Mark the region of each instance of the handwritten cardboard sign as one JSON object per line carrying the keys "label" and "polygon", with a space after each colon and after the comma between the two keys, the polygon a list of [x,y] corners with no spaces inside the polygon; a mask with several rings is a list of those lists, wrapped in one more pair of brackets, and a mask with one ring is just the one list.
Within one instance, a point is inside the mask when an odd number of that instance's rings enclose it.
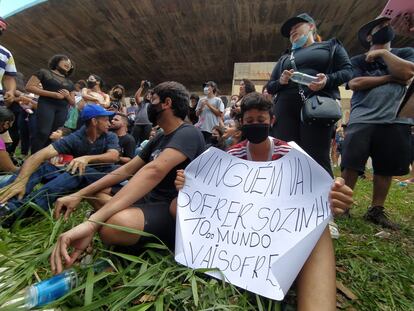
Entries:
{"label": "handwritten cardboard sign", "polygon": [[185,185],[178,197],[175,258],[177,262],[192,268],[217,268],[222,272],[210,271],[206,273],[220,279],[225,276],[226,281],[247,290],[272,299],[282,300],[320,237],[330,217],[328,197],[332,179],[326,171],[302,151],[292,147],[290,152],[277,161],[265,162],[244,161],[215,148],[210,148],[187,166],[185,173],[186,178]]}

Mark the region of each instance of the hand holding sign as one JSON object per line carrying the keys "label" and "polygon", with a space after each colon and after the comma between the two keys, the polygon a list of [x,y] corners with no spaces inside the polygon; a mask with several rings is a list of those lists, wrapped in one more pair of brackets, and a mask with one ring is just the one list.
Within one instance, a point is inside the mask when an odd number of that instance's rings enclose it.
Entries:
{"label": "hand holding sign", "polygon": [[[179,195],[177,205],[176,250],[176,261],[193,268],[218,268],[225,276],[228,282],[269,298],[282,300],[325,228],[330,216],[328,196],[332,179],[315,161],[300,151],[293,149],[279,160],[270,162],[255,162],[242,160],[231,156],[215,148],[211,148],[189,164],[186,170],[185,185]],[[213,271],[206,273],[219,278],[221,274]]]}

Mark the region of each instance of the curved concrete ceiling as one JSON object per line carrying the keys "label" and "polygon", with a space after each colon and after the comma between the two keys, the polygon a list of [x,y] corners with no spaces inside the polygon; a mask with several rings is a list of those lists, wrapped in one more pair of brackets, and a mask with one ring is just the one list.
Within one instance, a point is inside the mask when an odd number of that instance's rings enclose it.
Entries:
{"label": "curved concrete ceiling", "polygon": [[[76,72],[72,79],[86,78],[90,72],[98,74],[110,85],[121,83],[133,92],[142,78],[157,82],[172,80],[180,81],[190,89],[199,89],[202,81],[215,80],[224,92],[230,91],[234,62],[251,62],[276,61],[278,57],[288,46],[288,41],[279,34],[280,25],[288,18],[302,12],[308,12],[316,19],[320,33],[324,38],[337,37],[343,42],[351,56],[363,51],[356,39],[356,33],[361,25],[374,18],[380,13],[387,0],[278,0],[124,0],[120,1],[100,0],[51,0],[24,10],[8,18],[9,26],[0,43],[10,49],[15,57],[17,68],[27,76],[46,65],[49,57],[56,53],[65,53],[71,56],[76,64]],[[398,38],[393,46],[412,46],[413,42],[406,38]]]}

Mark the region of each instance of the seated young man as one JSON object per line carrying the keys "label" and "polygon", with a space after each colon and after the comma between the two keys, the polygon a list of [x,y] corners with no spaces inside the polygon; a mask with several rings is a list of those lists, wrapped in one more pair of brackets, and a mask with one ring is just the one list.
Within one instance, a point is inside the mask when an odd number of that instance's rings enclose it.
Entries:
{"label": "seated young man", "polygon": [[135,149],[135,141],[134,137],[127,132],[128,128],[128,120],[127,116],[123,114],[118,112],[116,113],[111,122],[111,126],[110,130],[114,132],[118,136],[120,149],[120,157],[119,164],[123,164],[127,163],[134,157]]}
{"label": "seated young man", "polygon": [[[277,160],[289,152],[290,146],[285,142],[269,136],[269,129],[275,118],[271,113],[271,108],[272,104],[262,95],[258,93],[250,93],[243,98],[241,105],[241,122],[243,135],[247,139],[227,150],[228,153],[246,160],[257,161],[268,161]],[[310,256],[305,263],[297,278],[298,310],[335,310],[336,306],[336,290],[335,263],[334,252],[330,235],[327,227],[312,252]],[[334,214],[341,214],[351,206],[353,202],[352,197],[352,190],[344,184],[343,179],[338,178],[333,185],[330,194],[330,198],[331,208]],[[175,182],[177,189],[181,189],[184,185],[185,178],[183,171],[178,171]],[[175,216],[176,208],[176,203],[174,200],[171,206],[171,213]]]}
{"label": "seated young man", "polygon": [[[200,131],[192,125],[183,122],[188,112],[189,93],[184,86],[176,82],[165,82],[156,86],[153,91],[152,100],[148,110],[149,119],[153,124],[157,123],[164,131],[147,143],[141,153],[129,162],[105,177],[72,195],[59,199],[56,204],[55,215],[57,216],[66,211],[65,218],[78,205],[84,196],[90,197],[96,195],[109,188],[132,176],[128,183],[123,187],[112,197],[106,194],[106,199],[101,197],[100,202],[104,204],[85,222],[60,235],[52,253],[50,260],[52,271],[57,274],[63,270],[62,257],[67,267],[71,266],[74,262],[90,243],[95,233],[99,232],[101,238],[104,243],[112,245],[133,246],[140,242],[141,236],[113,229],[106,226],[101,226],[98,222],[104,222],[152,233],[172,247],[175,240],[175,222],[169,212],[170,201],[177,196],[174,181],[177,169],[182,169],[204,151],[205,142]],[[69,256],[68,247],[73,247],[74,251]]]}
{"label": "seated young man", "polygon": [[[109,116],[114,115],[98,105],[89,105],[84,108],[81,119],[85,120],[86,125],[77,131],[53,143],[32,155],[26,160],[18,175],[8,181],[7,185],[0,189],[0,225],[7,226],[12,224],[16,218],[22,216],[24,204],[30,201],[35,203],[45,210],[49,209],[49,204],[54,202],[58,195],[74,191],[95,181],[115,169],[114,163],[119,161],[119,151],[118,138],[114,133],[108,132],[110,125]],[[72,155],[73,159],[66,167],[66,171],[46,161],[53,158],[59,154]],[[45,184],[39,190],[32,192],[35,186],[45,177],[56,174],[57,170],[63,172]]]}

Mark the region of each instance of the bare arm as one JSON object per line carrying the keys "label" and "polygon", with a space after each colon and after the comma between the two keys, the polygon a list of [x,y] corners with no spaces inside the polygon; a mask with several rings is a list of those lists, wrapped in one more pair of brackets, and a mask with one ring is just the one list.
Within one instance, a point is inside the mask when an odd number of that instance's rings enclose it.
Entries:
{"label": "bare arm", "polygon": [[119,161],[121,164],[125,164],[130,162],[131,160],[131,158],[129,157],[122,157],[122,155],[119,159]]}
{"label": "bare arm", "polygon": [[82,197],[85,196],[90,196],[102,190],[115,185],[129,178],[135,174],[139,169],[145,165],[145,163],[140,157],[136,157],[125,165],[122,166],[97,181],[78,191],[76,194]]}
{"label": "bare arm", "polygon": [[110,106],[110,96],[108,94],[104,94],[103,96],[104,98],[104,102],[103,100],[102,106],[105,108],[109,108]]}
{"label": "bare arm", "polygon": [[354,91],[369,89],[388,83],[392,81],[392,77],[389,75],[384,75],[386,76],[368,77],[358,77],[351,80],[348,83],[349,88]]}
{"label": "bare arm", "polygon": [[79,175],[83,175],[88,164],[93,163],[115,163],[119,161],[119,154],[118,150],[113,149],[109,149],[108,151],[102,154],[96,155],[87,155],[78,157],[73,159],[66,168],[66,170],[71,172],[71,174],[75,174],[78,170]]}
{"label": "bare arm", "polygon": [[388,50],[384,49],[378,49],[376,50],[372,50],[367,53],[366,58],[366,62],[372,62],[379,57],[383,59],[387,66],[388,70],[393,77],[397,79],[406,81],[411,79],[414,75],[414,63],[410,61],[407,61],[395,55]]}
{"label": "bare arm", "polygon": [[19,168],[15,166],[10,157],[7,151],[3,150],[1,151],[0,152],[0,172],[16,172]]}
{"label": "bare arm", "polygon": [[[186,160],[186,156],[177,150],[171,148],[164,149],[157,158],[141,168],[121,190],[106,204],[98,211],[91,216],[89,220],[103,222],[118,212],[130,206],[135,202],[143,197],[158,185],[161,181],[168,173],[171,170],[180,163]],[[99,226],[95,224],[97,230]]]}
{"label": "bare arm", "polygon": [[4,97],[4,101],[7,107],[11,105],[13,103],[14,99],[14,94],[16,90],[16,81],[14,76],[9,75],[5,74],[3,78],[3,82],[5,90]]}
{"label": "bare arm", "polygon": [[96,102],[99,100],[97,98],[89,94],[88,90],[87,88],[83,88],[81,92],[82,99],[85,101],[89,101]]}
{"label": "bare arm", "polygon": [[207,101],[206,105],[213,113],[214,115],[218,117],[222,116],[223,113],[216,107],[214,106],[208,102]]}
{"label": "bare arm", "polygon": [[414,74],[414,63],[409,61],[407,61],[395,55],[386,49],[382,57],[388,67],[388,69],[391,75],[396,78],[402,80],[409,80],[413,78]]}
{"label": "bare arm", "polygon": [[29,80],[26,85],[26,90],[31,93],[44,97],[48,97],[58,99],[63,99],[64,97],[63,95],[57,92],[53,92],[49,91],[39,88],[40,81],[36,76],[32,76]]}
{"label": "bare arm", "polygon": [[143,88],[144,90],[144,80],[142,80],[140,86],[136,92],[134,96],[135,100],[135,102],[139,105],[141,102],[140,97],[141,99]]}
{"label": "bare arm", "polygon": [[23,198],[25,191],[25,187],[30,177],[37,168],[45,161],[59,154],[51,144],[32,155],[26,160],[21,169],[19,174],[14,182],[6,187],[3,187],[4,191],[0,191],[0,203],[5,203],[9,199],[17,195],[19,199]]}

